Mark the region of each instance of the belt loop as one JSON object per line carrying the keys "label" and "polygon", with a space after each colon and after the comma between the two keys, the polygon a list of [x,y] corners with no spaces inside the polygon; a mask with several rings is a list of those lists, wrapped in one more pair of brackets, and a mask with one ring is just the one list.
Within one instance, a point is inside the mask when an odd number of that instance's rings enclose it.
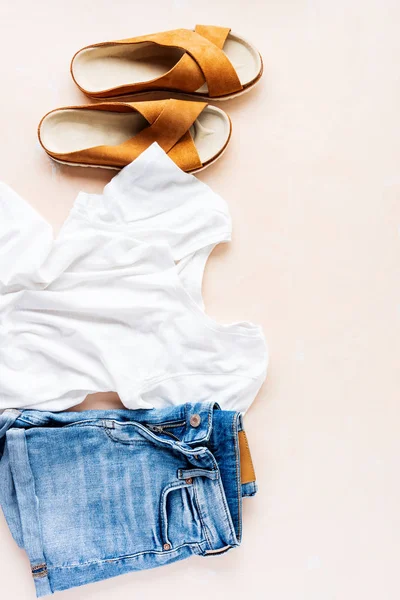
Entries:
{"label": "belt loop", "polygon": [[185,480],[197,477],[205,477],[212,480],[215,480],[219,479],[219,470],[212,470],[197,468],[193,469],[179,469],[178,474],[178,479],[185,479]]}

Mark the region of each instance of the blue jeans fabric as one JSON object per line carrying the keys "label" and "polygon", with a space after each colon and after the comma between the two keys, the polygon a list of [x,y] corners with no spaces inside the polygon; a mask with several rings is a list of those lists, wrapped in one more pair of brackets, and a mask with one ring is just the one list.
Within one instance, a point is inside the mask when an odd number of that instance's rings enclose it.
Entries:
{"label": "blue jeans fabric", "polygon": [[242,497],[255,495],[256,483],[241,484],[238,432],[243,429],[240,413],[220,410],[214,403],[197,403],[159,410],[116,410],[55,413],[30,410],[7,410],[0,417],[0,503],[14,539],[28,554],[38,597],[128,572],[164,565],[194,555],[219,554],[239,545],[242,537]]}

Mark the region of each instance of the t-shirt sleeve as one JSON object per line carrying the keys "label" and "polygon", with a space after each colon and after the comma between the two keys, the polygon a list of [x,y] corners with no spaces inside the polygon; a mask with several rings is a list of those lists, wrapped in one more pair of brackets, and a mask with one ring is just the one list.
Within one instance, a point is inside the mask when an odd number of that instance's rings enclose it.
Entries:
{"label": "t-shirt sleeve", "polygon": [[51,250],[53,241],[53,234],[51,226],[28,204],[21,197],[5,184],[0,183],[0,293],[14,292],[35,286],[38,282],[40,268]]}
{"label": "t-shirt sleeve", "polygon": [[128,230],[136,237],[150,243],[162,242],[168,244],[176,261],[204,247],[231,239],[231,222],[226,202],[205,184],[192,175],[182,172],[157,144],[153,145],[117,175],[106,186],[102,195],[96,197],[95,202],[89,202],[87,216],[94,226],[114,227],[118,229]]}

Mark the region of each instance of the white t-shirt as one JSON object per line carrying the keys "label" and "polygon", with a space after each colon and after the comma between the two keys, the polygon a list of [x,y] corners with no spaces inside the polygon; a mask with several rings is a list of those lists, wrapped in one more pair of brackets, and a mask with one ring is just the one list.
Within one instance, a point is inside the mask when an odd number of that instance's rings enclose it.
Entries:
{"label": "white t-shirt", "polygon": [[266,375],[267,351],[261,328],[246,322],[222,326],[204,313],[201,292],[202,277],[207,258],[215,245],[231,238],[231,223],[226,203],[205,184],[180,170],[157,145],[153,145],[113,178],[100,195],[80,193],[58,237],[54,241],[51,227],[25,202],[7,186],[0,185],[0,409],[21,407],[60,411],[78,404],[91,392],[116,391],[127,408],[156,408],[188,402],[215,400],[225,409],[245,411],[254,399]]}

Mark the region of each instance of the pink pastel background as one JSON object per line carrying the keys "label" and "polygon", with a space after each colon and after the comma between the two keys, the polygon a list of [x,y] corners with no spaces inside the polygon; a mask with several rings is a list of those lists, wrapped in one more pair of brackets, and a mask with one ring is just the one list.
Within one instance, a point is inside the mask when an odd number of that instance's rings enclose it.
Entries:
{"label": "pink pastel background", "polygon": [[[399,434],[400,258],[400,4],[395,0],[187,0],[111,1],[3,0],[0,9],[0,43],[2,94],[0,98],[1,163],[0,178],[20,192],[58,231],[80,189],[99,192],[112,175],[109,171],[72,168],[54,164],[39,147],[35,131],[41,116],[54,107],[88,101],[74,86],[69,74],[69,59],[78,48],[91,43],[202,23],[228,25],[258,46],[265,61],[265,75],[256,90],[221,106],[231,114],[234,128],[231,143],[222,160],[199,175],[228,201],[234,219],[233,243],[216,250],[208,264],[204,287],[208,313],[224,322],[247,319],[262,323],[270,345],[271,359],[268,380],[245,419],[261,490],[256,498],[245,502],[243,547],[218,558],[197,558],[153,571],[134,574],[62,593],[64,600],[114,600],[188,597],[192,600],[253,597],[274,600],[399,600],[400,592],[398,572],[400,545],[400,438]],[[4,599],[33,600],[34,588],[26,555],[16,546],[0,514],[0,597]],[[85,405],[98,407],[116,404],[112,396],[90,399]]]}

